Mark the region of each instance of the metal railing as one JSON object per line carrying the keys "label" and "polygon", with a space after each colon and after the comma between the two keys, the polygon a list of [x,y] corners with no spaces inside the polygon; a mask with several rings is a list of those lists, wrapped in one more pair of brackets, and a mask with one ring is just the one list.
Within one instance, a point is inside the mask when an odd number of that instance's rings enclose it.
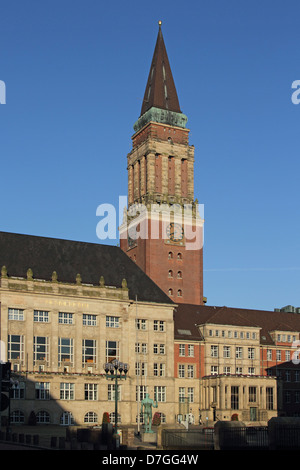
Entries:
{"label": "metal railing", "polygon": [[263,426],[257,427],[250,427],[244,426],[246,427],[223,428],[220,432],[219,440],[221,449],[236,450],[267,450],[269,446],[268,428]]}
{"label": "metal railing", "polygon": [[184,430],[178,429],[164,429],[162,432],[162,445],[163,449],[193,449],[197,450],[210,449],[212,450],[214,447],[213,434],[213,430],[199,429]]}

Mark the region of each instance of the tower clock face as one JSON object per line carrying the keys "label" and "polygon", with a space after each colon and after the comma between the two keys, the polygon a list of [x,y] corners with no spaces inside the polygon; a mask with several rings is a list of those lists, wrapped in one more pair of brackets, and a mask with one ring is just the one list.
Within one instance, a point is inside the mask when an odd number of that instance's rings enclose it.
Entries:
{"label": "tower clock face", "polygon": [[183,240],[184,232],[184,230],[181,224],[177,223],[170,223],[167,227],[166,232],[167,236],[170,240],[171,241],[175,242],[179,242]]}

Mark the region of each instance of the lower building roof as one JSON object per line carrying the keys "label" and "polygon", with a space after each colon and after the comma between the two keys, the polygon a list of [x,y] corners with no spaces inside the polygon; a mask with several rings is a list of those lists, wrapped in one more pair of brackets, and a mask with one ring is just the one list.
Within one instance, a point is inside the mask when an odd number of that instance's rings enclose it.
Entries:
{"label": "lower building roof", "polygon": [[158,303],[173,304],[172,300],[118,247],[114,246],[28,235],[4,232],[0,232],[0,267],[6,266],[8,276],[25,277],[28,269],[32,269],[34,279],[51,280],[53,271],[57,271],[58,281],[69,283],[75,283],[77,274],[81,275],[82,283],[99,285],[100,276],[104,276],[106,286],[122,287],[122,279],[126,279],[129,292],[129,298],[133,300],[153,302]]}
{"label": "lower building roof", "polygon": [[227,325],[238,327],[259,328],[260,332],[260,342],[265,345],[274,344],[274,340],[271,334],[272,331],[300,332],[300,314],[283,312],[236,308],[222,306],[218,307],[216,306],[200,305],[180,304],[176,306],[174,317],[175,321],[174,332],[176,340],[201,340],[202,338],[198,326],[204,324]]}

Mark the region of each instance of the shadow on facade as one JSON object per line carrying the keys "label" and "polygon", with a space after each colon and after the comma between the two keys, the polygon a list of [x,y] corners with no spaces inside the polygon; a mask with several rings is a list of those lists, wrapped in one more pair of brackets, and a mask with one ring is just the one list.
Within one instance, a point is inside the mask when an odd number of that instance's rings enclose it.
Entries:
{"label": "shadow on facade", "polygon": [[[64,386],[59,391],[61,399],[66,400],[66,406],[61,405],[50,393],[50,379],[48,382],[47,377],[40,381],[35,381],[28,379],[27,373],[19,374],[12,371],[11,376],[10,398],[9,405],[1,413],[1,422],[2,426],[28,425],[30,426],[39,425],[48,425],[75,426],[79,425],[74,418],[73,410],[76,406],[74,391],[70,382],[65,381],[61,382]],[[97,416],[95,412],[91,411],[86,418],[88,420],[94,419],[97,423]],[[65,374],[59,374],[63,377],[66,378]],[[5,393],[8,397],[9,392]]]}
{"label": "shadow on facade", "polygon": [[268,368],[268,374],[277,378],[277,401],[278,417],[300,417],[300,365],[292,361],[287,361]]}

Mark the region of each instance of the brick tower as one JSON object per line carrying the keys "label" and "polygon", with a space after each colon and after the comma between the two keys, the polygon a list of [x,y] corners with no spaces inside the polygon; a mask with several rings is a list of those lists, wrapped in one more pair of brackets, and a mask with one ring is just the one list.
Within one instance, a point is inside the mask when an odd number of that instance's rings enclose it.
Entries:
{"label": "brick tower", "polygon": [[128,204],[120,230],[120,247],[166,294],[176,303],[203,304],[203,252],[202,248],[203,220],[200,216],[197,202],[194,198],[194,147],[189,144],[189,131],[186,127],[187,117],[181,112],[178,98],[164,42],[160,21],[157,39],[139,119],[134,125],[134,134],[132,138],[133,148],[127,157],[128,183]]}

